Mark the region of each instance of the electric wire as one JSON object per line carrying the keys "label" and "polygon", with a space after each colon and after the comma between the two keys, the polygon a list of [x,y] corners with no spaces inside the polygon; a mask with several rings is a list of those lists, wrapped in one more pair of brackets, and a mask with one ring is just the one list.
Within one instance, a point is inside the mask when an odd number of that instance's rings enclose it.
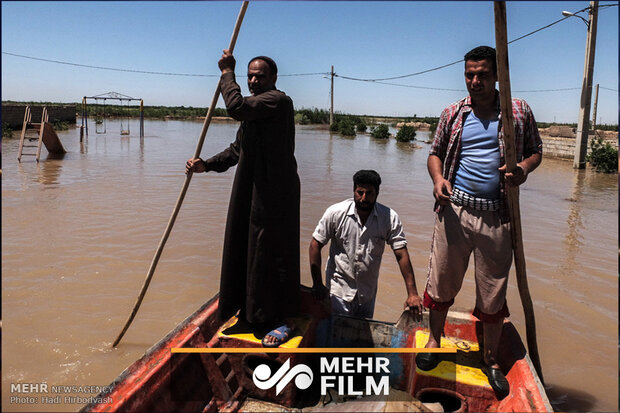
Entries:
{"label": "electric wire", "polygon": [[[157,75],[174,76],[197,77],[205,77],[212,78],[221,76],[214,74],[204,74],[182,73],[154,71],[110,67],[104,66],[90,65],[24,55],[10,52],[2,51],[2,54],[28,59],[72,66],[114,71]],[[384,81],[406,78],[416,76],[435,71],[461,63],[465,60],[462,59],[446,64],[414,73],[384,78],[360,78],[342,75],[334,73],[334,77],[354,81],[370,82],[380,84],[420,89],[450,91],[458,91],[462,93],[463,89],[438,88],[390,83]],[[510,44],[523,39],[565,20],[573,16],[566,16],[560,19],[508,42]],[[321,76],[327,76],[331,74],[330,72],[316,72],[312,73],[277,74],[280,77]],[[517,91],[521,93],[528,92],[545,92],[575,90],[580,88],[566,88],[562,89],[556,89]],[[607,4],[603,5],[599,5],[599,10],[605,8],[618,6],[618,4]],[[589,6],[571,14],[575,15],[589,9]],[[618,90],[602,87],[600,88],[617,92]],[[248,77],[246,76],[237,76],[240,77]]]}
{"label": "electric wire", "polygon": [[159,75],[176,76],[208,77],[220,77],[220,75],[199,74],[181,73],[150,71],[131,69],[117,68],[102,66],[89,65],[76,63],[36,57],[23,55],[15,53],[7,52],[3,51],[2,54],[24,58],[28,59],[60,64],[73,66],[106,70],[124,72]]}
{"label": "electric wire", "polygon": [[[16,53],[2,51],[2,54],[18,57],[34,60],[60,64],[81,67],[105,70],[136,73],[157,75],[176,76],[201,77],[219,77],[222,75],[208,74],[177,73],[171,72],[149,71],[144,70],[132,69],[118,68],[103,66],[89,65],[77,63],[37,57],[18,54]],[[314,73],[305,73],[283,74],[278,74],[279,77],[294,76],[302,76],[325,75],[330,73],[328,72],[318,72]],[[246,76],[237,76],[240,77],[248,77]]]}
{"label": "electric wire", "polygon": [[[465,89],[456,89],[446,88],[430,87],[411,85],[402,84],[387,82],[371,82],[378,84],[396,86],[412,88],[419,89],[432,90],[445,91],[464,92],[468,91]],[[528,90],[516,90],[513,92],[522,93],[548,92],[568,91],[575,90],[582,90],[578,86],[573,88],[562,88],[550,89]],[[606,89],[613,90],[613,89],[606,88]]]}
{"label": "electric wire", "polygon": [[[339,75],[334,75],[342,78],[350,80],[371,82],[375,82],[398,79],[416,76],[445,68],[453,65],[458,64],[464,61],[464,58],[444,65],[422,71],[409,74],[391,77],[383,78],[356,78]],[[510,44],[537,33],[571,17],[572,16],[566,16],[547,25],[519,37],[508,42]],[[585,8],[573,13],[573,14],[577,14],[586,10],[590,8],[588,7]],[[606,5],[610,7],[615,5]]]}

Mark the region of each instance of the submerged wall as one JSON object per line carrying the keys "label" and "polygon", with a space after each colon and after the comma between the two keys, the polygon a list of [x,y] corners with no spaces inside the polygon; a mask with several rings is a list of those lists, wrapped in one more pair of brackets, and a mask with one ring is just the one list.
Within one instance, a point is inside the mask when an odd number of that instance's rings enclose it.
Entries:
{"label": "submerged wall", "polygon": [[[14,130],[21,129],[23,124],[25,109],[26,105],[22,105],[2,104],[1,119],[3,126],[7,126]],[[76,123],[76,105],[60,105],[58,106],[47,106],[49,122],[53,123],[54,122],[62,121],[74,124]],[[40,122],[42,113],[43,105],[30,105],[32,117],[32,122]]]}

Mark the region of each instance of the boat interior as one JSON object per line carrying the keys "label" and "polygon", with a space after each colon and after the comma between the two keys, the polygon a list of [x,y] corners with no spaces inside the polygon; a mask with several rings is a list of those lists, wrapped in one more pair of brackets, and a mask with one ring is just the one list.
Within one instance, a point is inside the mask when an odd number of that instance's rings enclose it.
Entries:
{"label": "boat interior", "polygon": [[[274,352],[266,352],[261,343],[262,335],[252,330],[235,316],[223,323],[216,321],[217,297],[213,298],[148,351],[143,358],[125,370],[115,381],[107,394],[113,401],[107,405],[88,405],[82,411],[192,411],[205,412],[228,411],[534,411],[552,411],[541,383],[536,375],[517,331],[507,319],[504,323],[500,351],[500,364],[511,386],[511,394],[499,401],[482,370],[481,323],[468,311],[450,311],[442,339],[442,347],[451,351],[439,354],[441,362],[431,371],[422,371],[415,366],[415,352],[400,352],[396,349],[423,348],[428,338],[428,312],[417,318],[406,310],[397,322],[378,321],[330,314],[329,302],[319,302],[312,297],[310,288],[302,287],[302,314],[297,318],[294,336]],[[252,379],[259,366],[266,365],[273,377],[291,366],[307,365],[317,376],[323,367],[319,364],[343,356],[363,359],[363,366],[373,365],[375,359],[389,366],[387,375],[382,371],[352,374],[323,388],[319,380],[314,380],[307,388],[301,389],[293,378],[280,389],[275,386],[265,389],[258,388]],[[369,375],[378,381],[381,377],[389,375],[389,394],[370,394],[361,391]],[[313,352],[298,352],[297,349],[314,349]],[[373,349],[368,354],[355,349]],[[332,349],[340,349],[340,354],[335,355]],[[387,353],[377,352],[384,347]]]}

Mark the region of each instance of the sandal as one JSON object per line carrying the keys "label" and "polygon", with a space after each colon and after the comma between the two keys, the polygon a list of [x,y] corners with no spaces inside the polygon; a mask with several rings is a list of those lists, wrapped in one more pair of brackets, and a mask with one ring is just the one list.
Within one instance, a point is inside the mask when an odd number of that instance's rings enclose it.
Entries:
{"label": "sandal", "polygon": [[415,361],[417,366],[420,370],[429,371],[433,369],[438,365],[440,361],[438,353],[425,352],[421,352],[417,354]]}
{"label": "sandal", "polygon": [[[289,340],[291,335],[294,329],[285,324],[284,324],[279,327],[275,328],[264,336],[261,342],[264,347],[272,348],[277,347]],[[272,343],[268,343],[264,340],[270,336],[275,337],[276,341]]]}
{"label": "sandal", "polygon": [[510,392],[510,386],[505,376],[502,371],[498,368],[494,368],[489,366],[485,364],[482,368],[483,373],[487,376],[490,385],[497,395],[499,400],[501,400],[507,396]]}

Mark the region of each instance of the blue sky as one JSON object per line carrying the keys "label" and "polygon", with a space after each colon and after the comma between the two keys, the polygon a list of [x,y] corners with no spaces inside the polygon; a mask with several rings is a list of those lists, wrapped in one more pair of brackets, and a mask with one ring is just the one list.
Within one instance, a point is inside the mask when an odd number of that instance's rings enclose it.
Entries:
{"label": "blue sky", "polygon": [[[2,1],[2,100],[77,102],[84,96],[92,96],[112,91],[144,99],[145,105],[209,106],[219,77],[171,76],[103,70],[34,60],[5,54],[10,53],[57,61],[134,70],[209,75],[218,75],[217,61],[229,41],[241,3],[236,1],[154,2],[110,2]],[[337,75],[361,78],[383,78],[419,72],[460,60],[469,49],[482,44],[495,46],[493,3],[485,1],[469,2],[397,2],[257,1],[250,2],[236,47],[237,71],[243,92],[247,93],[244,75],[246,64],[251,57],[262,54],[274,57],[279,67],[278,87],[292,97],[297,108],[306,107],[329,108],[330,81],[323,75],[283,76],[289,74],[329,72],[332,64]],[[574,16],[509,45],[511,85],[513,95],[527,99],[538,121],[577,122],[587,32],[585,23]],[[463,73],[463,63],[428,73],[391,81],[408,87],[335,79],[335,110],[346,113],[403,116],[438,116],[444,107],[466,95]],[[618,124],[618,6],[600,9],[599,13],[594,82],[600,84],[597,122]],[[563,9],[574,12],[589,6],[587,1],[507,2],[508,39],[512,40],[561,19]],[[601,0],[600,5],[619,3]],[[551,89],[571,89],[558,91],[540,92]]]}

